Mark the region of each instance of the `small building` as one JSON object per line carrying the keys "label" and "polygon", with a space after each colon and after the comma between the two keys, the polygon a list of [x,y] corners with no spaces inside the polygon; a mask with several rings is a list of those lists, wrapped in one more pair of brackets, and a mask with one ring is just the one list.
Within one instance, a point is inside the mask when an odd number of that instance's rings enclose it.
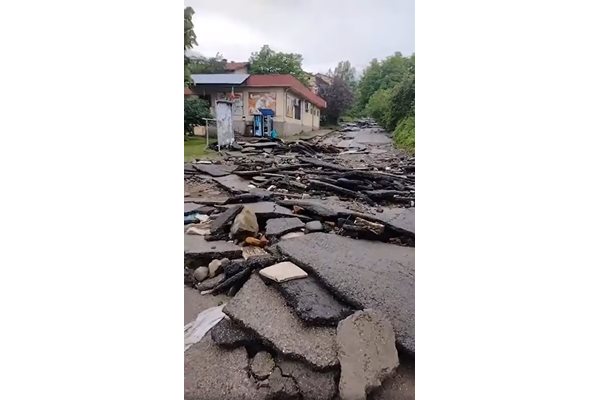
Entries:
{"label": "small building", "polygon": [[192,74],[193,84],[190,89],[195,95],[208,101],[213,111],[217,100],[228,100],[233,102],[233,121],[234,131],[238,134],[245,132],[247,125],[252,125],[253,115],[259,113],[259,109],[270,109],[274,112],[273,125],[281,138],[287,136],[320,129],[320,118],[321,112],[326,106],[325,100],[320,97],[291,75],[251,75],[239,73],[230,73],[226,74]]}
{"label": "small building", "polygon": [[332,85],[333,79],[325,74],[318,73],[316,74],[309,74],[309,87],[314,93],[319,94],[319,88],[323,88]]}

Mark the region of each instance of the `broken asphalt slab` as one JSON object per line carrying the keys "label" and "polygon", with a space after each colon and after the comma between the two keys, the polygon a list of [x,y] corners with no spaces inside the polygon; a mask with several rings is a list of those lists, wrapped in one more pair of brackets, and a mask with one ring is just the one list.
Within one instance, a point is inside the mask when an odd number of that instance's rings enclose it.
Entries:
{"label": "broken asphalt slab", "polygon": [[221,346],[229,348],[234,348],[242,346],[253,346],[259,343],[259,338],[250,331],[235,324],[228,318],[223,318],[219,323],[212,328],[210,332],[213,341]]}
{"label": "broken asphalt slab", "polygon": [[184,252],[186,260],[199,262],[207,264],[214,259],[219,258],[219,259],[224,258],[234,259],[242,257],[242,248],[232,243],[224,241],[207,241],[201,236],[184,234]]}
{"label": "broken asphalt slab", "polygon": [[415,373],[414,364],[403,364],[401,360],[398,370],[394,374],[383,382],[382,386],[374,390],[368,397],[369,400],[415,400]]}
{"label": "broken asphalt slab", "polygon": [[275,218],[267,220],[266,227],[266,233],[267,238],[271,238],[278,237],[290,232],[304,228],[305,223],[296,217],[292,217],[288,218]]}
{"label": "broken asphalt slab", "polygon": [[337,391],[336,379],[337,371],[329,371],[321,372],[312,370],[305,364],[301,362],[289,360],[281,360],[276,363],[281,371],[283,376],[289,376],[293,378],[296,383],[299,390],[302,395],[302,400],[329,400],[333,398]]}
{"label": "broken asphalt slab", "polygon": [[339,323],[337,329],[337,341],[338,357],[340,361],[341,372],[339,386],[340,398],[344,400],[359,399],[366,400],[367,394],[381,385],[382,381],[393,373],[399,362],[398,354],[394,344],[394,333],[391,323],[378,311],[370,309],[356,312]]}
{"label": "broken asphalt slab", "polygon": [[238,167],[229,165],[215,164],[194,164],[195,169],[201,172],[209,175],[213,177],[220,177],[228,175],[232,173]]}
{"label": "broken asphalt slab", "polygon": [[280,291],[289,306],[293,308],[298,317],[306,323],[310,325],[322,325],[337,326],[338,322],[353,313],[353,309],[341,303],[311,275],[302,279],[292,280],[275,285]]}
{"label": "broken asphalt slab", "polygon": [[244,327],[253,331],[266,343],[274,348],[281,354],[288,357],[305,361],[317,369],[326,369],[334,367],[338,364],[337,355],[335,347],[335,328],[329,327],[306,327],[302,322],[286,304],[280,293],[274,288],[268,286],[254,273],[233,299],[224,308],[224,313]]}
{"label": "broken asphalt slab", "polygon": [[415,317],[414,278],[414,248],[400,246],[373,241],[357,240],[328,233],[312,233],[301,237],[279,242],[277,246],[281,253],[287,256],[295,263],[308,272],[312,272],[328,289],[347,304],[360,309],[373,308],[382,312],[391,322],[396,335],[396,342],[411,353],[414,353],[415,347],[414,331]]}
{"label": "broken asphalt slab", "polygon": [[235,218],[239,212],[243,209],[243,205],[235,205],[226,209],[213,220],[210,227],[211,234],[221,234],[225,233],[225,226]]}
{"label": "broken asphalt slab", "polygon": [[189,400],[211,400],[230,399],[261,400],[266,397],[266,388],[258,389],[253,379],[249,377],[247,372],[248,364],[248,358],[246,350],[242,347],[230,350],[218,347],[207,334],[202,340],[188,349],[184,356],[184,399]]}
{"label": "broken asphalt slab", "polygon": [[213,178],[214,181],[224,188],[230,192],[235,193],[246,193],[248,192],[253,188],[248,186],[248,185],[252,184],[252,181],[242,178],[239,176],[234,174],[230,174],[222,177],[217,177]]}

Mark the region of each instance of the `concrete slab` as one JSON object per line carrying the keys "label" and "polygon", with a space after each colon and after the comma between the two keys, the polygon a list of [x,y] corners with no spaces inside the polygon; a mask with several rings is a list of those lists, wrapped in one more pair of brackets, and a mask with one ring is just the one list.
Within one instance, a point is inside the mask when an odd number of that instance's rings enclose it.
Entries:
{"label": "concrete slab", "polygon": [[265,399],[267,393],[266,389],[259,389],[247,373],[248,361],[246,350],[242,347],[230,350],[219,347],[206,335],[203,339],[185,352],[184,361],[184,399],[189,400],[216,400],[223,399],[258,400]]}
{"label": "concrete slab", "polygon": [[184,252],[186,260],[208,263],[214,259],[228,258],[233,259],[240,258],[242,255],[242,249],[233,243],[222,241],[206,241],[203,236],[184,234]]}
{"label": "concrete slab", "polygon": [[307,277],[308,275],[306,272],[296,265],[288,261],[286,261],[268,267],[260,270],[259,273],[260,275],[273,281],[280,283]]}
{"label": "concrete slab", "polygon": [[305,225],[306,224],[296,217],[292,217],[288,218],[277,218],[269,219],[266,224],[266,231],[265,233],[268,238],[274,237],[278,237],[290,232],[304,228]]}
{"label": "concrete slab", "polygon": [[391,323],[377,310],[366,310],[357,312],[340,322],[337,328],[337,347],[341,370],[339,385],[340,398],[344,400],[357,399],[366,399],[368,393],[380,386],[383,380],[392,374],[399,363],[398,354],[394,344],[394,333]]}
{"label": "concrete slab", "polygon": [[253,274],[236,295],[224,308],[224,313],[243,326],[255,332],[265,343],[274,348],[281,354],[288,357],[305,361],[318,369],[332,368],[338,364],[337,355],[335,347],[335,328],[327,327],[306,327],[302,322],[286,304],[284,299],[276,289],[263,283],[258,275]]}
{"label": "concrete slab", "polygon": [[228,175],[232,173],[238,166],[233,166],[221,164],[194,164],[194,166],[198,171],[209,175],[215,177],[220,177]]}
{"label": "concrete slab", "polygon": [[233,193],[245,193],[249,192],[251,188],[248,185],[252,184],[252,181],[240,177],[237,175],[231,174],[225,176],[212,178],[214,181],[227,190]]}
{"label": "concrete slab", "polygon": [[414,296],[414,248],[398,246],[374,241],[358,240],[327,233],[312,233],[302,237],[279,242],[277,246],[281,252],[302,268],[315,275],[327,288],[343,301],[356,308],[374,308],[384,313],[391,322],[395,330],[397,343],[414,354],[414,325],[415,321]]}
{"label": "concrete slab", "polygon": [[340,302],[312,276],[305,277],[307,278],[293,280],[275,285],[280,291],[289,306],[293,308],[297,316],[309,325],[322,325],[337,326],[338,322],[354,312],[354,310]]}

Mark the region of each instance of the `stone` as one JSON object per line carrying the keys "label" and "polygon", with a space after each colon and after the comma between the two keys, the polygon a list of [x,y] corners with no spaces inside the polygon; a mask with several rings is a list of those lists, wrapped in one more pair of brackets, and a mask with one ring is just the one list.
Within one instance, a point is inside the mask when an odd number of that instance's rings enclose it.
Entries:
{"label": "stone", "polygon": [[232,237],[240,238],[248,236],[253,236],[257,234],[259,229],[258,222],[256,216],[252,210],[248,208],[244,207],[242,211],[236,216],[230,230],[230,233]]}
{"label": "stone", "polygon": [[199,267],[194,270],[193,276],[196,281],[201,282],[207,278],[209,274],[209,269],[206,267]]}
{"label": "stone", "polygon": [[248,236],[250,237],[246,237],[245,242],[247,244],[253,246],[264,247],[269,244],[267,239],[263,237],[259,239],[254,237]]}
{"label": "stone", "polygon": [[284,299],[275,288],[265,285],[257,274],[253,274],[233,299],[228,302],[222,311],[240,325],[253,331],[267,345],[275,349],[282,355],[304,361],[317,369],[325,369],[335,367],[338,363],[335,345],[335,328],[325,327],[305,326],[302,322],[286,304]]}
{"label": "stone", "polygon": [[322,325],[337,326],[338,322],[354,312],[353,309],[339,301],[312,276],[309,276],[303,279],[292,280],[275,285],[279,290],[290,307],[294,309],[296,315],[306,323],[312,325]]}
{"label": "stone", "polygon": [[281,262],[271,266],[260,270],[259,274],[264,277],[272,280],[276,282],[285,282],[291,280],[308,277],[308,275],[306,272],[296,265],[294,263],[286,261],[287,262]]}
{"label": "stone", "polygon": [[241,257],[242,253],[242,249],[238,246],[232,243],[223,241],[206,241],[202,236],[196,235],[190,235],[186,234],[184,237],[184,253],[186,260],[192,262],[207,263],[216,258],[225,257],[232,259]]}
{"label": "stone", "polygon": [[382,386],[374,390],[369,397],[370,400],[415,400],[415,376],[414,363],[406,363],[401,362],[399,367],[395,373],[383,382]]}
{"label": "stone", "polygon": [[337,347],[341,370],[339,385],[340,398],[344,400],[367,399],[367,394],[380,385],[384,379],[393,374],[395,369],[399,364],[398,354],[394,343],[395,337],[393,327],[383,314],[375,310],[370,309],[362,311],[358,311],[340,322],[337,329]]}
{"label": "stone", "polygon": [[337,298],[356,309],[374,308],[382,312],[390,320],[396,334],[396,342],[410,353],[414,353],[414,325],[415,321],[414,292],[414,248],[398,246],[374,241],[358,240],[327,233],[313,233],[291,240],[280,241],[277,245],[282,254],[317,278]]}
{"label": "stone", "polygon": [[289,376],[293,378],[302,396],[302,400],[331,400],[335,395],[337,390],[336,379],[337,371],[331,371],[319,372],[311,369],[305,364],[301,362],[289,360],[278,360],[277,365],[281,370],[283,376]]}
{"label": "stone", "polygon": [[253,357],[250,363],[250,369],[254,377],[260,380],[263,380],[269,377],[275,366],[275,363],[272,357],[268,352],[264,351],[260,351]]}
{"label": "stone", "polygon": [[219,323],[212,328],[210,332],[213,341],[219,345],[228,348],[233,348],[243,346],[252,346],[260,342],[254,333],[233,323],[228,317],[222,319]]}
{"label": "stone", "polygon": [[252,257],[255,257],[269,255],[265,250],[260,247],[254,246],[245,246],[243,247],[242,248],[242,256],[244,259],[248,259]]}
{"label": "stone", "polygon": [[276,366],[268,380],[269,386],[269,393],[267,397],[268,400],[299,400],[301,399],[299,390],[293,378],[283,376],[280,368]]}
{"label": "stone", "polygon": [[305,235],[303,232],[291,232],[281,236],[280,240],[292,239],[293,238],[301,237]]}
{"label": "stone", "polygon": [[307,232],[316,232],[323,231],[323,226],[321,222],[319,221],[311,221],[306,223],[305,228]]}
{"label": "stone", "polygon": [[184,353],[184,400],[208,400],[227,399],[260,400],[264,399],[269,389],[263,388],[257,388],[255,382],[248,375],[246,371],[248,363],[247,351],[242,347],[230,350],[219,347],[206,335],[202,340],[191,347]]}
{"label": "stone", "polygon": [[305,224],[297,217],[291,218],[283,218],[269,219],[266,224],[266,234],[267,238],[278,237],[285,234],[304,227]]}
{"label": "stone", "polygon": [[211,223],[210,230],[212,234],[217,234],[225,232],[225,226],[230,222],[237,216],[239,212],[241,212],[244,207],[243,205],[233,205],[227,209],[217,216],[215,220]]}
{"label": "stone", "polygon": [[222,272],[222,264],[221,260],[213,260],[208,264],[209,277],[212,278],[217,274],[221,272]]}
{"label": "stone", "polygon": [[200,292],[206,291],[212,289],[217,285],[223,280],[224,280],[224,274],[220,274],[211,278],[207,278],[200,283],[197,284],[196,287]]}
{"label": "stone", "polygon": [[209,175],[215,177],[220,177],[228,175],[232,173],[237,167],[228,165],[206,164],[195,164],[194,166],[198,171]]}

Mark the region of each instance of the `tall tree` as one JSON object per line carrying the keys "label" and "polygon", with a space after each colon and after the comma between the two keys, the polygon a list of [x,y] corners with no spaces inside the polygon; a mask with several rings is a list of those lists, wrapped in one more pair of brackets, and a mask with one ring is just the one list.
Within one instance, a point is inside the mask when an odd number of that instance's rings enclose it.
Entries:
{"label": "tall tree", "polygon": [[308,77],[301,67],[303,59],[301,54],[277,52],[271,49],[268,45],[264,45],[258,52],[253,52],[249,60],[250,64],[250,74],[290,74],[294,76],[304,84],[308,85]]}
{"label": "tall tree", "polygon": [[191,49],[195,45],[197,45],[196,36],[192,19],[194,12],[193,7],[186,7],[184,10],[184,82],[185,86],[189,86],[191,83],[190,71],[188,65],[189,60],[185,55],[185,51]]}
{"label": "tall tree", "polygon": [[223,58],[222,53],[217,53],[215,57],[209,57],[209,58],[202,56],[196,57],[192,59],[189,59],[189,69],[192,74],[219,73],[225,73],[225,64],[227,63],[227,59]]}
{"label": "tall tree", "polygon": [[334,70],[333,75],[338,77],[345,81],[351,88],[355,86],[356,82],[356,68],[352,67],[349,61],[340,61]]}
{"label": "tall tree", "polygon": [[319,88],[319,95],[327,101],[327,107],[325,113],[327,121],[336,125],[340,117],[351,107],[354,99],[353,92],[347,82],[338,76],[334,76],[332,84],[330,85]]}

